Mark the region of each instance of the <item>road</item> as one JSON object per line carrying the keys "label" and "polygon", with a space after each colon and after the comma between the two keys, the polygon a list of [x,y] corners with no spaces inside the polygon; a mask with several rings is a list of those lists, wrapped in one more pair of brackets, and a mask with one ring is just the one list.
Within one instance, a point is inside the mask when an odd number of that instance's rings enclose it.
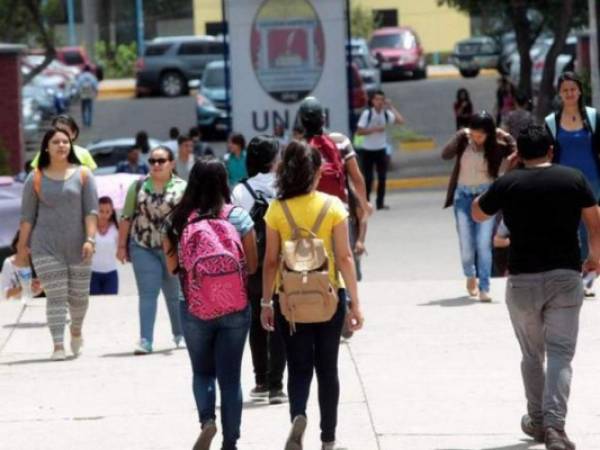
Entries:
{"label": "road", "polygon": [[[492,111],[494,103],[495,77],[481,76],[473,79],[448,78],[384,83],[383,89],[405,117],[408,127],[424,135],[435,139],[439,147],[434,150],[414,153],[401,151],[394,154],[392,178],[397,178],[445,175],[450,171],[450,163],[440,161],[438,148],[450,138],[454,130],[453,104],[457,89],[465,86],[471,94],[475,109]],[[139,130],[146,130],[150,137],[162,140],[167,140],[169,127],[175,126],[184,132],[194,125],[195,117],[194,97],[169,98],[151,98],[96,101],[94,124],[93,128],[83,130],[81,142],[85,144],[95,140],[133,136]],[[223,151],[224,147],[222,143],[214,143],[218,150]],[[75,107],[72,112],[79,118],[79,110]]]}

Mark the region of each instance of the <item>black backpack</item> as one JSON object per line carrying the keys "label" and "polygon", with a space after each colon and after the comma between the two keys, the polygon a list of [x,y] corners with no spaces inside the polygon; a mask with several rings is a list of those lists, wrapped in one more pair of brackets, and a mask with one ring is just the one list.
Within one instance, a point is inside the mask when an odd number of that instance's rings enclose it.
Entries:
{"label": "black backpack", "polygon": [[266,246],[266,227],[264,217],[270,204],[267,199],[261,191],[255,191],[250,185],[247,180],[243,180],[242,183],[254,199],[254,203],[249,213],[254,223],[254,228],[257,242],[258,258],[258,268],[262,267]]}

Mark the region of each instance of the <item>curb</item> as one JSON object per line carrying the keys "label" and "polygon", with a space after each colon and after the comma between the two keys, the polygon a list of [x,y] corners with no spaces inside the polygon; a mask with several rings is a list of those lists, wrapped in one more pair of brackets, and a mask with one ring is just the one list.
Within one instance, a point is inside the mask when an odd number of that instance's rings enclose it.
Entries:
{"label": "curb", "polygon": [[[437,79],[450,79],[463,78],[457,68],[455,71],[437,72],[428,73],[427,76],[428,78]],[[478,75],[478,76],[491,77],[499,76],[497,70],[493,69],[482,69]]]}
{"label": "curb", "polygon": [[406,152],[411,152],[430,151],[436,149],[436,141],[433,139],[425,139],[417,141],[400,141],[397,147],[397,151]]}
{"label": "curb", "polygon": [[434,177],[426,177],[404,178],[390,179],[386,181],[386,189],[391,191],[432,188],[446,188],[449,182],[449,176],[436,176]]}

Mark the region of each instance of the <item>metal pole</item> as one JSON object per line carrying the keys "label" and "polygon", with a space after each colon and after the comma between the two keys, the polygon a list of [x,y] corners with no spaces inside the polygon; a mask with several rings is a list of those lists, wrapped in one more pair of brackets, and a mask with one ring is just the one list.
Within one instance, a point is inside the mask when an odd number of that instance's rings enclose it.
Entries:
{"label": "metal pole", "polygon": [[351,13],[350,4],[350,0],[346,0],[345,3],[346,35],[346,78],[347,90],[348,112],[348,128],[350,132],[350,135],[353,135],[356,129],[356,119],[353,109],[353,72],[351,67],[352,61],[351,41],[352,35],[350,15]]}
{"label": "metal pole", "polygon": [[224,68],[225,80],[225,97],[226,109],[229,121],[229,128],[228,132],[230,132],[233,127],[231,100],[231,83],[230,64],[229,33],[225,0],[221,0],[222,18],[223,49]]}
{"label": "metal pole", "polygon": [[70,46],[76,46],[77,43],[75,26],[74,7],[74,0],[67,0],[67,6],[68,28],[69,42]]}
{"label": "metal pole", "polygon": [[143,0],[136,0],[136,18],[137,40],[137,48],[138,56],[143,56],[144,52],[144,21]]}
{"label": "metal pole", "polygon": [[87,52],[91,60],[95,61],[96,39],[97,13],[96,0],[85,0],[82,2],[83,8],[83,32],[84,40]]}
{"label": "metal pole", "polygon": [[592,105],[598,109],[600,106],[600,76],[599,53],[598,26],[598,14],[596,0],[588,0],[589,8],[589,14],[590,34],[589,38],[590,46],[590,60],[592,95]]}

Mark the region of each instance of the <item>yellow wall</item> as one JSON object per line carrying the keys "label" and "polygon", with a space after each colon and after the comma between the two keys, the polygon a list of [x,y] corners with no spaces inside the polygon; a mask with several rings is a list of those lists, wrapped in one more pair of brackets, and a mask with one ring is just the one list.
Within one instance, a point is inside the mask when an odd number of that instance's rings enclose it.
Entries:
{"label": "yellow wall", "polygon": [[[468,16],[445,6],[441,7],[437,5],[437,0],[351,0],[352,5],[360,5],[365,8],[380,9],[398,9],[399,24],[412,27],[418,34],[427,53],[451,51],[456,41],[470,36],[470,20]],[[205,22],[221,21],[221,0],[194,0],[194,21],[196,34],[205,34]]]}

